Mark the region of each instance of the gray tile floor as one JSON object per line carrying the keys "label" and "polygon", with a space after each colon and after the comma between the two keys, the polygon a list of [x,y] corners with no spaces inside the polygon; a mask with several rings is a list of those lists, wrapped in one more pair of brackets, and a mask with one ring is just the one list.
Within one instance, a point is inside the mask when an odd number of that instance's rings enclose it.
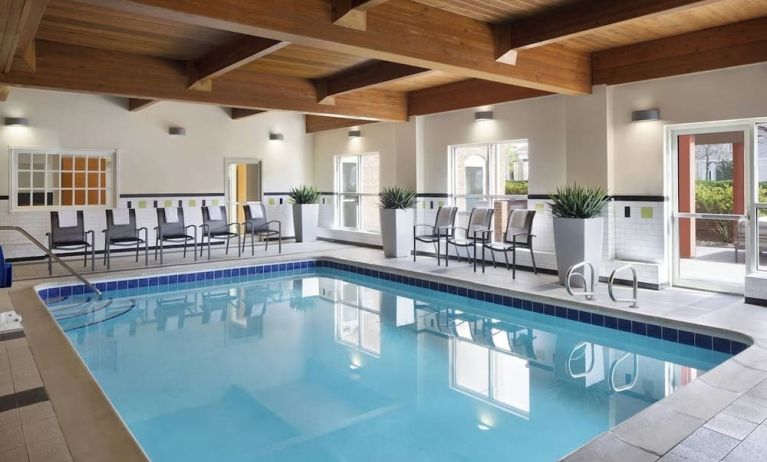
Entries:
{"label": "gray tile floor", "polygon": [[[226,267],[236,262],[252,264],[260,262],[322,256],[347,260],[363,264],[382,265],[395,270],[425,274],[433,278],[457,279],[466,284],[519,292],[533,298],[562,301],[596,311],[610,312],[624,317],[658,321],[710,332],[730,331],[754,340],[754,346],[705,374],[698,380],[645,410],[568,456],[566,460],[598,461],[711,460],[742,461],[767,460],[767,308],[745,304],[739,296],[673,288],[660,291],[640,290],[640,308],[636,309],[609,301],[605,284],[599,284],[594,302],[569,296],[555,276],[519,271],[516,280],[511,280],[511,273],[501,268],[475,273],[467,262],[450,261],[450,267],[438,266],[433,258],[421,257],[415,263],[411,258],[385,259],[380,250],[325,242],[284,244],[282,254],[278,255],[275,247],[256,249],[256,257],[251,257],[249,249],[240,260],[233,251],[227,257],[221,248],[214,250],[212,260],[201,259],[194,263],[190,255],[184,260],[179,252],[167,253],[164,266],[136,264],[130,255],[115,256],[111,272],[129,276],[167,271],[173,268],[191,269],[195,266]],[[38,283],[48,278],[45,262],[16,264],[15,273],[20,286]],[[51,438],[47,446],[26,446],[30,458],[55,446],[57,439]],[[94,280],[111,275],[99,261],[95,273],[89,273]],[[0,312],[10,307],[7,295],[0,291]],[[32,384],[36,379],[32,371],[26,371],[19,380]],[[56,269],[55,278],[63,276],[62,269]],[[0,387],[8,386],[0,374]],[[46,434],[31,427],[32,434]]]}

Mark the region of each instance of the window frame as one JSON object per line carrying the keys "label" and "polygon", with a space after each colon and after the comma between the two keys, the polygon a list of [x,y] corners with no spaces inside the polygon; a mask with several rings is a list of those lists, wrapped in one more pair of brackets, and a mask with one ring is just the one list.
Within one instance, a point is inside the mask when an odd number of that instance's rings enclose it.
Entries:
{"label": "window frame", "polygon": [[[364,214],[364,207],[362,197],[368,196],[379,196],[381,184],[380,172],[381,160],[379,152],[374,151],[357,154],[344,154],[336,155],[334,161],[334,188],[335,192],[334,211],[334,228],[340,230],[374,234],[380,234],[375,232],[362,229],[362,218]],[[376,155],[378,159],[378,187],[379,191],[375,193],[363,193],[358,191],[362,189],[363,165],[362,158]],[[343,185],[343,171],[342,167],[344,159],[355,158],[357,167],[356,177],[357,185],[357,192],[344,192],[342,187]],[[355,227],[348,227],[343,225],[343,198],[346,196],[351,196],[356,198],[357,216]]]}
{"label": "window frame", "polygon": [[[9,146],[8,150],[9,200],[9,213],[44,212],[75,209],[80,210],[89,208],[104,209],[115,208],[119,198],[119,168],[120,150],[115,148],[74,148],[52,147],[47,148],[23,146]],[[59,205],[18,205],[19,188],[18,181],[18,160],[20,154],[40,154],[64,156],[72,155],[73,156],[80,155],[104,157],[111,157],[111,187],[107,187],[106,204],[92,205],[60,205],[62,187],[61,189],[60,162],[59,166],[59,185],[57,189],[59,193]],[[48,166],[46,162],[44,173],[46,185],[44,190],[46,194],[54,189],[48,189]],[[89,190],[86,185],[85,191]],[[35,190],[31,185],[30,189]]]}
{"label": "window frame", "polygon": [[[462,198],[469,199],[480,199],[502,197],[511,197],[505,193],[505,189],[501,191],[496,191],[497,182],[500,177],[506,182],[506,171],[498,168],[501,161],[499,150],[500,145],[525,142],[528,148],[527,169],[529,179],[529,170],[530,144],[529,137],[488,142],[459,144],[448,146],[448,192],[451,198],[456,199]],[[486,161],[485,165],[486,171],[484,180],[485,184],[486,193],[481,195],[475,194],[457,194],[456,188],[457,172],[456,164],[457,160],[456,151],[461,148],[475,148],[484,146],[485,150]]]}

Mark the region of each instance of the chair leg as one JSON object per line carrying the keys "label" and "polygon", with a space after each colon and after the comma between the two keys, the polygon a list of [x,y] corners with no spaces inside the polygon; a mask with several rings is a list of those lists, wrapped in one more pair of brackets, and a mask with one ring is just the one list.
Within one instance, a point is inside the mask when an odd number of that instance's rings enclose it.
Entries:
{"label": "chair leg", "polygon": [[148,266],[148,238],[147,236],[144,243],[145,257],[145,266]]}
{"label": "chair leg", "polygon": [[492,248],[490,252],[493,264],[493,265],[494,270],[497,266],[495,256],[495,252]]}
{"label": "chair leg", "polygon": [[157,238],[155,244],[154,260],[156,261],[157,260],[159,245],[159,238]]}
{"label": "chair leg", "polygon": [[[160,263],[162,266],[163,262],[164,255],[163,248],[163,242],[162,238],[159,242]],[[184,248],[184,252],[186,249],[187,248]]]}
{"label": "chair leg", "polygon": [[282,240],[281,233],[281,228],[280,226],[280,230],[278,234],[278,253],[281,254],[281,238]]}
{"label": "chair leg", "polygon": [[413,260],[415,263],[416,259],[416,247],[417,243],[415,235],[415,231],[413,237]]}
{"label": "chair leg", "polygon": [[255,233],[251,233],[251,253],[253,257],[255,254]]}
{"label": "chair leg", "polygon": [[208,260],[212,259],[211,258],[211,237],[212,236],[208,235],[207,246],[208,252]]}
{"label": "chair leg", "polygon": [[107,265],[107,256],[108,244],[106,238],[105,240],[104,247],[104,251],[103,264],[106,265]]}
{"label": "chair leg", "polygon": [[263,239],[265,239],[265,252],[268,252],[269,238],[270,237],[267,233]]}
{"label": "chair leg", "polygon": [[228,255],[230,241],[231,237],[228,237],[226,241],[225,252],[226,255]]}
{"label": "chair leg", "polygon": [[508,258],[508,250],[504,250],[504,256],[506,264],[506,266],[507,272],[510,268],[510,266]]}
{"label": "chair leg", "polygon": [[139,257],[140,247],[140,243],[138,240],[136,244],[136,249],[135,262],[138,263]]}
{"label": "chair leg", "polygon": [[84,268],[87,268],[88,252],[88,245],[86,244],[84,248]]}
{"label": "chair leg", "polygon": [[112,269],[111,268],[111,259],[110,248],[108,244],[105,244],[104,254],[104,258],[107,269],[108,270]]}
{"label": "chair leg", "polygon": [[[94,272],[95,272],[95,242],[91,246],[91,271]],[[87,247],[86,250],[87,252]],[[95,237],[94,240],[95,241]]]}
{"label": "chair leg", "polygon": [[513,246],[512,249],[512,278],[515,279],[516,269],[516,246]]}
{"label": "chair leg", "polygon": [[535,261],[534,253],[532,244],[531,243],[530,248],[531,258],[535,275],[537,275],[537,269]]}
{"label": "chair leg", "polygon": [[[48,271],[49,275],[52,275],[52,258],[50,255],[46,255],[48,260]],[[50,253],[51,252],[53,251],[49,249]]]}

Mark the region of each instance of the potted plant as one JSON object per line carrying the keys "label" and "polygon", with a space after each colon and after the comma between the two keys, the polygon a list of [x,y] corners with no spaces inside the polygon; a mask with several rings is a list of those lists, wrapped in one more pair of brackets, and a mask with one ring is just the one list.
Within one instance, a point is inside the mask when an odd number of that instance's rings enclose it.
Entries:
{"label": "potted plant", "polygon": [[387,258],[401,257],[410,255],[414,217],[412,212],[416,202],[416,193],[405,187],[392,186],[386,187],[380,195],[380,214],[381,234],[384,253]]}
{"label": "potted plant", "polygon": [[[601,214],[608,201],[608,197],[601,187],[585,187],[577,185],[558,187],[555,194],[550,196],[553,219],[555,252],[560,283],[564,284],[566,274],[570,267],[583,261],[587,261],[593,265],[596,280],[598,280],[602,253],[603,231],[604,219]],[[573,285],[582,287],[582,281],[574,278]]]}
{"label": "potted plant", "polygon": [[311,186],[302,185],[291,189],[289,193],[289,199],[292,204],[294,227],[294,231],[296,242],[311,242],[316,240],[316,232],[318,224],[318,215],[319,209],[318,202],[320,194],[318,190]]}

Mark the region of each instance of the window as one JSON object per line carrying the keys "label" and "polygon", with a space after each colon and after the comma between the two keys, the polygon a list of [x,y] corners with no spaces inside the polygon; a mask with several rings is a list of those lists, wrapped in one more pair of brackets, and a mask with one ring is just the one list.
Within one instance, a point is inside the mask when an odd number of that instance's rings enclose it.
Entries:
{"label": "window", "polygon": [[528,140],[516,140],[503,142],[484,144],[452,146],[450,150],[450,164],[449,181],[451,194],[455,197],[456,205],[465,209],[472,209],[478,202],[486,200],[491,196],[512,195],[527,195],[528,167]]}
{"label": "window", "polygon": [[379,154],[365,154],[363,155],[349,155],[337,156],[336,177],[336,190],[338,194],[336,206],[336,227],[376,233],[380,232],[380,227],[378,210],[379,176]]}
{"label": "window", "polygon": [[116,151],[109,150],[34,149],[12,148],[11,153],[12,168],[11,179],[12,203],[13,207],[22,209],[53,208],[73,206],[112,206],[114,191],[115,165]]}

